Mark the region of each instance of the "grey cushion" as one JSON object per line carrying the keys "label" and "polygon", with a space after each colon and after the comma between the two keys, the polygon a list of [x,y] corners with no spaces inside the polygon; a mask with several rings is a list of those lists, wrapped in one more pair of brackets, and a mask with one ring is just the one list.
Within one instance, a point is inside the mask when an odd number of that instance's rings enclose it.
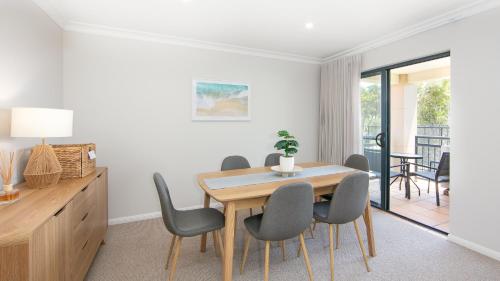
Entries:
{"label": "grey cushion", "polygon": [[[354,154],[350,155],[346,161],[345,160],[344,166],[363,171],[368,172],[369,172],[370,169],[368,160],[366,156],[359,154]],[[333,194],[325,194],[320,197],[326,200],[332,200],[333,196]]]}
{"label": "grey cushion", "polygon": [[250,234],[259,240],[272,241],[279,241],[289,239],[297,236],[305,230],[310,225],[313,212],[313,195],[312,186],[308,183],[292,183],[278,188],[270,197],[263,214],[252,216],[245,219],[244,223]]}
{"label": "grey cushion", "polygon": [[265,166],[267,167],[272,166],[276,166],[280,164],[280,157],[283,155],[280,153],[272,153],[268,155],[267,156],[265,160]]}
{"label": "grey cushion", "polygon": [[221,171],[231,170],[236,169],[242,169],[249,168],[251,167],[248,161],[245,157],[237,155],[232,155],[234,156],[229,156],[224,159],[221,165]]}
{"label": "grey cushion", "polygon": [[335,195],[331,201],[314,203],[314,217],[319,221],[331,224],[342,224],[350,222],[361,216],[365,208],[367,201],[369,182],[369,177],[367,173],[355,173],[344,178],[339,184],[335,191]]}
{"label": "grey cushion", "polygon": [[330,201],[321,201],[323,202],[318,202],[314,204],[314,218],[319,221],[323,222],[327,222],[330,206]]}
{"label": "grey cushion", "polygon": [[190,210],[184,211],[179,211],[175,214],[175,218],[177,230],[177,235],[185,237],[197,236],[203,233],[210,232],[224,227],[225,219],[224,215],[216,209],[210,208],[203,208],[201,209]]}
{"label": "grey cushion", "polygon": [[174,208],[169,192],[168,187],[163,177],[159,173],[155,173],[153,177],[160,201],[162,212],[162,217],[167,230],[173,234],[183,237],[189,237],[198,235],[215,230],[220,229],[224,227],[225,219],[224,215],[216,209],[210,208],[205,208],[183,211],[179,211]]}

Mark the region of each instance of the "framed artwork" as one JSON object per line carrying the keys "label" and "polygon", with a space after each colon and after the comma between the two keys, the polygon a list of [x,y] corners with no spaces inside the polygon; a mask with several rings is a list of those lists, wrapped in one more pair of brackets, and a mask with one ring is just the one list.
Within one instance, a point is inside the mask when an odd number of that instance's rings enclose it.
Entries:
{"label": "framed artwork", "polygon": [[249,84],[237,83],[193,80],[192,99],[192,120],[233,121],[246,121],[250,120],[250,88]]}

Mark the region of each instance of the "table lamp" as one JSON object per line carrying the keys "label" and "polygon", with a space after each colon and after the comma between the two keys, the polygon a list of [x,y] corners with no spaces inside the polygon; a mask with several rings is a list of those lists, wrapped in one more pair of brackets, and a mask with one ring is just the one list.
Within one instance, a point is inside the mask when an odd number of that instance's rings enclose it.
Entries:
{"label": "table lamp", "polygon": [[73,110],[42,108],[12,108],[11,115],[11,137],[36,138],[41,138],[42,144],[35,146],[32,150],[31,154],[24,172],[25,179],[29,187],[34,188],[41,188],[57,183],[62,172],[62,168],[52,147],[44,142],[46,138],[55,137],[68,137],[72,136]]}

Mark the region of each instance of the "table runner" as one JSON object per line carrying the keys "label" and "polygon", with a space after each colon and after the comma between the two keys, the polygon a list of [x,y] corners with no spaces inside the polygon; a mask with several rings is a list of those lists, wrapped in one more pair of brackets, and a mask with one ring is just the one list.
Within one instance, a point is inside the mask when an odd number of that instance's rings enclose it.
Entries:
{"label": "table runner", "polygon": [[272,182],[284,181],[292,179],[309,178],[307,177],[321,176],[333,174],[351,172],[356,170],[354,169],[343,166],[333,165],[325,166],[309,168],[304,168],[303,172],[296,173],[296,175],[287,177],[283,177],[276,172],[269,172],[252,174],[235,176],[205,179],[205,183],[208,188],[212,190],[228,188],[238,186],[260,184]]}

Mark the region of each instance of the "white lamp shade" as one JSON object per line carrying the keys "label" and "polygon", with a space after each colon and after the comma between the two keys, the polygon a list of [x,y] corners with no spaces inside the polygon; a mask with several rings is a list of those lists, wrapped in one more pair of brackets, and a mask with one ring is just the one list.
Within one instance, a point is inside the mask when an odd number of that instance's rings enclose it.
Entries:
{"label": "white lamp shade", "polygon": [[12,108],[11,115],[11,137],[27,137],[38,138],[61,137],[68,137],[72,136],[73,112],[72,110],[55,109],[45,108]]}

